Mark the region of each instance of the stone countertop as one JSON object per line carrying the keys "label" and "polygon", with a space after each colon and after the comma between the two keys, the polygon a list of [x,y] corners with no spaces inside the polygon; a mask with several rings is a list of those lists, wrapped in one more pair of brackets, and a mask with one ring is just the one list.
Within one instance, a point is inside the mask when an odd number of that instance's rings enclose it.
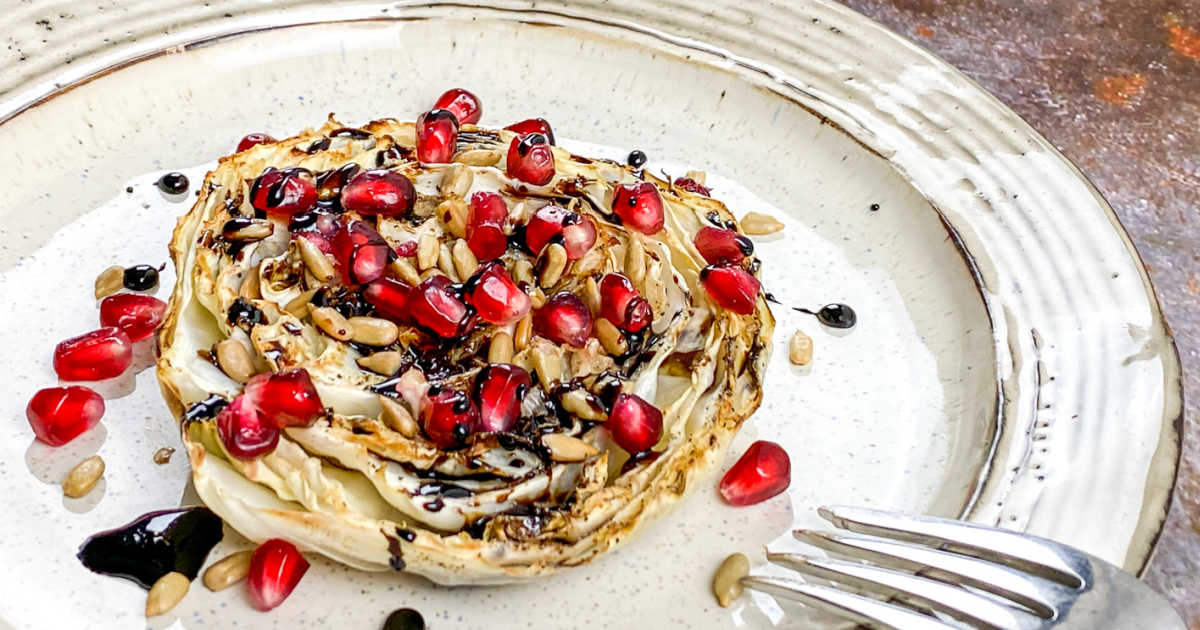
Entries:
{"label": "stone countertop", "polygon": [[841,0],[846,4],[877,20],[955,65],[1018,113],[1076,163],[1112,204],[1145,262],[1174,335],[1183,361],[1186,403],[1183,458],[1174,504],[1146,579],[1167,596],[1193,630],[1200,628],[1200,423],[1200,286],[1200,23],[1200,2],[1189,0],[1084,0],[1076,3],[1047,0]]}

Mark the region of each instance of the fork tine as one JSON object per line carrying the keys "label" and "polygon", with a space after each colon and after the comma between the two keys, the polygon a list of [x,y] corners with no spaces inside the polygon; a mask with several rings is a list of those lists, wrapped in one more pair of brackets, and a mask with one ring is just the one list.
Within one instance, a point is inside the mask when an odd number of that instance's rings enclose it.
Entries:
{"label": "fork tine", "polygon": [[1046,539],[935,517],[899,514],[876,510],[841,506],[819,508],[819,514],[838,528],[860,533],[905,541],[965,554],[1012,567],[1054,581],[1070,588],[1081,588],[1086,581],[1082,576],[1088,573],[1086,560],[1062,545]]}
{"label": "fork tine", "polygon": [[1040,617],[1048,619],[1055,616],[1054,601],[1063,599],[1063,586],[1000,565],[961,555],[949,553],[880,538],[796,529],[793,534],[796,539],[828,552],[845,557],[862,559],[885,568],[895,568],[950,583],[962,583],[1006,598],[1028,608]]}
{"label": "fork tine", "polygon": [[831,581],[863,594],[879,596],[942,612],[962,621],[979,625],[990,630],[1022,630],[1042,621],[1028,613],[1005,605],[988,597],[970,592],[959,587],[902,572],[884,569],[856,562],[808,557],[800,555],[767,552],[767,560],[795,570],[803,574]]}
{"label": "fork tine", "polygon": [[861,624],[898,630],[950,630],[950,627],[932,618],[902,607],[825,586],[810,584],[788,579],[760,576],[749,576],[741,579],[741,584],[745,587],[792,599],[814,608],[828,612]]}

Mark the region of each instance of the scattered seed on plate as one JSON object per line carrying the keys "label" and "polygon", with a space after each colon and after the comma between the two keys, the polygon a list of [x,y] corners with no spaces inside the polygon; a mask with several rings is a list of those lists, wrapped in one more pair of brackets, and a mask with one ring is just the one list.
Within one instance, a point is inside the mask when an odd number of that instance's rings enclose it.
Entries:
{"label": "scattered seed on plate", "polygon": [[94,284],[94,295],[96,299],[102,299],[108,296],[116,293],[122,288],[125,269],[119,266],[114,265],[107,268],[98,275]]}
{"label": "scattered seed on plate", "polygon": [[189,578],[181,573],[173,571],[158,579],[151,588],[148,594],[145,609],[145,617],[152,617],[167,613],[172,609],[182,600],[189,590],[190,584]]}
{"label": "scattered seed on plate", "polygon": [[359,366],[379,374],[386,376],[390,376],[394,374],[398,371],[403,359],[403,355],[399,352],[395,351],[382,351],[363,357],[357,359],[356,361]]}
{"label": "scattered seed on plate", "polygon": [[210,566],[203,575],[203,583],[211,591],[220,591],[246,578],[249,572],[251,559],[253,555],[253,550],[244,550],[229,555]]}
{"label": "scattered seed on plate", "polygon": [[799,366],[804,366],[811,362],[813,354],[813,342],[811,338],[801,330],[797,330],[792,337],[789,344],[789,358],[792,363]]}
{"label": "scattered seed on plate", "polygon": [[81,498],[93,490],[105,471],[105,463],[99,455],[94,455],[84,460],[72,468],[62,483],[62,488],[64,495],[70,498]]}
{"label": "scattered seed on plate", "polygon": [[713,577],[712,588],[720,606],[727,607],[742,595],[744,589],[740,582],[741,578],[749,575],[749,563],[747,557],[740,553],[735,553],[728,556],[719,567]]}
{"label": "scattered seed on plate", "polygon": [[153,455],[153,460],[155,464],[162,465],[168,464],[175,451],[175,449],[171,447],[163,447],[158,449],[157,449]]}
{"label": "scattered seed on plate", "polygon": [[741,219],[740,224],[744,233],[751,235],[766,235],[778,232],[784,228],[783,224],[772,216],[756,212],[749,212]]}

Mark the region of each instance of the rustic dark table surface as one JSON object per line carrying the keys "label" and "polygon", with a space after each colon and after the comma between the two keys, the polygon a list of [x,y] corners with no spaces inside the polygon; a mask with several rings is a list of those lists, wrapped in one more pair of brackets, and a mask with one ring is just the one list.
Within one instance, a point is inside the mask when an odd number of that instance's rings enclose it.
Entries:
{"label": "rustic dark table surface", "polygon": [[1185,371],[1185,447],[1175,501],[1146,579],[1168,596],[1192,630],[1200,630],[1200,423],[1200,212],[1200,0],[841,0],[899,32],[961,69],[1017,112],[1079,166],[1113,205],[1146,263],[1179,348]]}

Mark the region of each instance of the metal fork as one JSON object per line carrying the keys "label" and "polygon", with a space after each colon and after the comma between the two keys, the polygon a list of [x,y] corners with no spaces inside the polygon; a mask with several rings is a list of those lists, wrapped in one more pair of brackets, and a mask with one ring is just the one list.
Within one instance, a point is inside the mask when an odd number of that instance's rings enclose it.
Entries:
{"label": "metal fork", "polygon": [[1187,630],[1165,599],[1133,576],[1099,558],[1048,539],[952,520],[841,506],[818,509],[820,515],[836,527],[856,534],[796,530],[793,534],[799,540],[824,550],[830,557],[767,552],[767,560],[806,575],[806,581],[754,575],[741,578],[743,586],[797,601],[871,627],[899,630],[945,630],[964,627],[997,630],[1071,629],[1088,630]]}

